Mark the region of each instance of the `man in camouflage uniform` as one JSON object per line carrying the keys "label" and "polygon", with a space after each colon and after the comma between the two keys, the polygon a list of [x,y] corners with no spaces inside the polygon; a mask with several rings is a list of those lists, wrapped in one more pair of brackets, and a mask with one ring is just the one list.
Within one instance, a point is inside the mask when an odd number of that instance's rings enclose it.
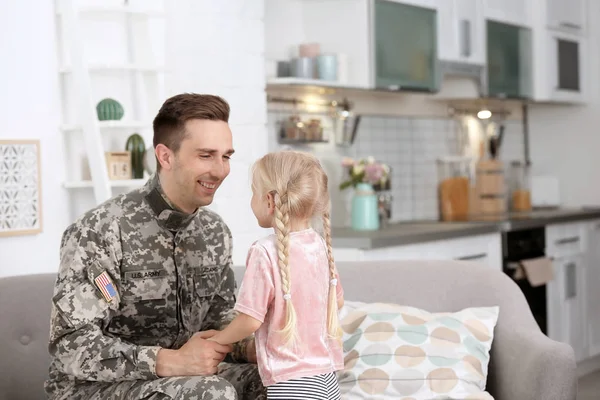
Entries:
{"label": "man in camouflage uniform", "polygon": [[154,145],[159,169],[142,188],[113,198],[86,213],[66,229],[62,239],[60,267],[53,297],[49,349],[52,361],[45,389],[51,399],[162,399],[208,399],[245,400],[266,399],[266,392],[260,381],[253,338],[248,338],[232,346],[224,346],[207,339],[231,320],[236,287],[231,264],[232,239],[229,229],[219,216],[203,207],[212,202],[214,193],[229,172],[229,159],[232,153],[232,136],[228,125],[229,107],[220,97],[184,93],[167,100],[154,120]]}

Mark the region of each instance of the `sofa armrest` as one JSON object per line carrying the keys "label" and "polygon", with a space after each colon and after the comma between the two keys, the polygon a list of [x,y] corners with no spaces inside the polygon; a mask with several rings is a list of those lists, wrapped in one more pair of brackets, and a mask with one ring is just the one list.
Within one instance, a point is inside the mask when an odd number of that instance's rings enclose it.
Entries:
{"label": "sofa armrest", "polygon": [[491,384],[496,400],[575,400],[577,391],[576,363],[573,349],[567,344],[550,339],[539,330],[532,330],[528,331],[516,329],[508,331],[498,331],[496,337],[497,341],[496,346],[492,345],[492,353],[490,361]]}

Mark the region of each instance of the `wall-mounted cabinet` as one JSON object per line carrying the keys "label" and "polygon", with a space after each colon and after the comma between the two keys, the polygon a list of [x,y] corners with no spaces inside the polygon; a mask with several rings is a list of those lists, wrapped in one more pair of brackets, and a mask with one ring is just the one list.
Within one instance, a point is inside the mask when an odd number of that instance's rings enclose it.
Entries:
{"label": "wall-mounted cabinet", "polygon": [[545,65],[547,69],[546,84],[548,100],[567,102],[581,102],[584,100],[585,90],[583,80],[587,71],[585,69],[587,54],[584,44],[587,40],[568,34],[559,32],[547,31],[545,40],[546,60]]}
{"label": "wall-mounted cabinet", "polygon": [[547,28],[556,30],[575,35],[584,35],[587,28],[586,20],[587,8],[587,2],[584,0],[545,0],[547,7]]}
{"label": "wall-mounted cabinet", "polygon": [[540,9],[540,14],[536,16],[535,24],[536,28],[533,32],[534,44],[533,50],[534,66],[534,85],[533,100],[541,102],[570,103],[584,103],[587,99],[589,87],[589,66],[588,41],[585,29],[585,18],[581,15],[586,8],[587,2],[582,0],[567,1],[551,0],[537,0],[536,7]]}
{"label": "wall-mounted cabinet", "polygon": [[437,75],[437,12],[433,9],[385,0],[374,0],[372,4],[373,18],[371,31],[374,74],[374,87],[395,90],[436,91],[438,86]]}
{"label": "wall-mounted cabinet", "polygon": [[530,98],[533,90],[532,63],[532,38],[531,29],[513,25],[487,20],[487,56],[488,88],[489,96],[507,98]]}
{"label": "wall-mounted cabinet", "polygon": [[[438,86],[437,53],[438,24],[437,19],[437,0],[409,0],[405,1],[383,0],[322,0],[320,1],[300,1],[302,6],[303,34],[304,43],[318,43],[322,53],[344,54],[347,64],[347,82],[343,85],[353,88],[381,88],[395,90],[436,91]],[[284,32],[269,32],[269,26],[276,26],[275,22],[271,23],[267,14],[266,27],[268,41],[270,35],[284,35]],[[337,82],[319,82],[324,85],[339,86]],[[288,43],[287,48],[298,46],[302,42]],[[282,46],[281,40],[277,39],[278,45]]]}
{"label": "wall-mounted cabinet", "polygon": [[[293,58],[301,43],[319,43],[321,52],[340,54],[340,64],[345,65],[347,79],[340,81],[323,81],[301,78],[269,79],[269,83],[328,86],[339,88],[351,88],[438,92],[443,84],[442,78],[453,74],[480,77],[487,86],[489,96],[557,103],[584,103],[589,89],[588,21],[588,0],[284,0],[266,0],[266,53],[271,62],[268,70],[275,71],[274,62]],[[444,86],[444,95],[450,97],[455,93],[460,96],[462,86]]]}
{"label": "wall-mounted cabinet", "polygon": [[438,8],[438,55],[440,60],[471,64],[481,65],[485,65],[485,20],[483,14],[483,4],[481,0],[440,0]]}
{"label": "wall-mounted cabinet", "polygon": [[527,27],[531,27],[532,9],[532,0],[483,0],[484,19],[512,25]]}

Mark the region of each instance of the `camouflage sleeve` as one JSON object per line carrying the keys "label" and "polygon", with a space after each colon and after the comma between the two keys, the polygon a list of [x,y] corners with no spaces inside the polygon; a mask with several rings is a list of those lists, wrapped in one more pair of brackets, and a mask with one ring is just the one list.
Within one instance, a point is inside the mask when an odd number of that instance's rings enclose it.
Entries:
{"label": "camouflage sleeve", "polygon": [[[113,248],[97,233],[86,227],[73,225],[66,230],[62,238],[60,254],[60,266],[53,297],[52,306],[49,351],[54,364],[61,372],[79,380],[112,382],[156,378],[155,363],[159,348],[133,345],[115,337],[103,335],[102,327],[107,325],[112,312],[118,308],[118,283],[120,278],[117,257]],[[109,290],[108,297],[104,296],[93,280],[105,271],[114,287],[114,292]]]}
{"label": "camouflage sleeve", "polygon": [[[237,289],[234,273],[232,267],[232,234],[225,225],[224,246],[224,254],[222,254],[222,259],[225,265],[223,276],[219,290],[214,296],[208,313],[203,323],[202,330],[211,330],[209,329],[221,330],[227,326],[234,318],[237,313],[233,310],[236,300],[235,294]],[[230,355],[233,362],[247,362],[246,349],[248,342],[254,340],[254,334],[238,342],[233,344],[233,350]]]}

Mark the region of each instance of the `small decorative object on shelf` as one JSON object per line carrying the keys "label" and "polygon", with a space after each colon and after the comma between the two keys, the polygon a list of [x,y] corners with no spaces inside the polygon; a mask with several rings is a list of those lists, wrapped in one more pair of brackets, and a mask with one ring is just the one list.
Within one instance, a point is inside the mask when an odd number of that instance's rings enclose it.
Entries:
{"label": "small decorative object on shelf", "polygon": [[290,116],[281,123],[280,137],[279,142],[282,143],[314,143],[327,142],[323,132],[324,130],[322,124],[321,119],[317,118],[313,118],[303,121],[299,115],[295,114]]}
{"label": "small decorative object on shelf", "polygon": [[109,179],[114,180],[126,180],[131,179],[132,175],[131,164],[131,154],[127,151],[122,152],[106,152],[105,155],[107,166],[108,171]]}
{"label": "small decorative object on shelf", "polygon": [[124,114],[124,110],[121,104],[117,101],[113,99],[109,98],[105,98],[98,103],[96,107],[97,112],[98,120],[102,121],[113,120],[120,120]]}
{"label": "small decorative object on shelf", "polygon": [[390,170],[389,166],[375,161],[372,157],[356,161],[346,157],[342,161],[342,165],[347,171],[349,178],[340,184],[340,191],[352,186],[355,190],[351,205],[351,225],[354,230],[376,230],[380,228],[381,224],[381,217],[380,202],[376,192],[375,186],[380,190],[390,190]]}
{"label": "small decorative object on shelf", "polygon": [[126,145],[126,150],[131,153],[131,163],[133,178],[136,179],[142,179],[144,176],[144,158],[146,150],[144,140],[142,136],[137,133],[133,133],[127,140]]}

